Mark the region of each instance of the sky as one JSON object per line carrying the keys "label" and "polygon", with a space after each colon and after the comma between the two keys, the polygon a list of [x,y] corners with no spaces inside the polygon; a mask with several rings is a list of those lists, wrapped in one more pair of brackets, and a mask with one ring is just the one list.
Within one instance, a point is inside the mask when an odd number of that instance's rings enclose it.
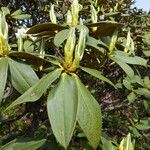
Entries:
{"label": "sky", "polygon": [[148,12],[150,9],[150,0],[134,0],[137,2],[134,4],[137,8],[141,9],[139,8],[144,8],[142,9]]}

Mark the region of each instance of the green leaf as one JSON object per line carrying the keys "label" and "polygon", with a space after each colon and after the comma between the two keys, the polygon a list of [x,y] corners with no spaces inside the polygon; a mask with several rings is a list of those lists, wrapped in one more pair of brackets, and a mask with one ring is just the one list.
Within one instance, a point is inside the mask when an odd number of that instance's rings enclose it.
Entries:
{"label": "green leaf", "polygon": [[55,46],[60,47],[60,46],[68,37],[69,33],[69,29],[64,29],[66,30],[63,30],[57,33],[54,38],[54,42]]}
{"label": "green leaf", "polygon": [[25,14],[21,14],[19,15],[13,15],[13,18],[22,20],[23,19],[28,19],[32,16],[31,15]]}
{"label": "green leaf", "polygon": [[145,48],[144,50],[143,48],[143,53],[148,57],[150,57],[150,48]]}
{"label": "green leaf", "polygon": [[45,60],[47,59],[43,59],[37,56],[36,56],[33,54],[28,53],[24,52],[10,52],[9,55],[9,57],[14,58],[21,59],[25,59],[29,64],[33,64],[35,66],[39,67],[43,65],[44,63],[49,62]]}
{"label": "green leaf", "polygon": [[134,72],[130,66],[124,62],[123,62],[118,59],[114,57],[110,56],[110,60],[111,59],[119,65],[130,78],[132,78],[134,76]]}
{"label": "green leaf", "polygon": [[60,81],[57,86],[52,89],[49,94],[47,104],[47,109],[49,118],[52,128],[54,134],[59,143],[64,147],[67,148],[71,139],[76,123],[77,118],[78,102],[77,90],[74,78],[64,73],[62,76]]}
{"label": "green leaf", "polygon": [[139,130],[149,130],[150,129],[150,125],[149,125],[139,124],[141,125],[137,125],[136,128]]}
{"label": "green leaf", "polygon": [[102,150],[117,150],[117,147],[114,146],[111,141],[103,137],[101,137],[102,144],[101,148],[102,146]]}
{"label": "green leaf", "polygon": [[11,81],[13,86],[18,92],[22,94],[26,91],[32,86],[39,80],[36,74],[30,66],[20,62],[15,61],[9,58],[8,60],[9,64],[11,77]]}
{"label": "green leaf", "polygon": [[11,109],[13,107],[22,103],[29,102],[34,102],[38,100],[46,90],[60,75],[61,71],[60,69],[58,69],[54,70],[55,71],[49,73],[43,77],[35,84],[30,88],[22,95],[17,99],[9,106],[8,105],[8,109],[7,107],[6,110]]}
{"label": "green leaf", "polygon": [[10,14],[10,10],[6,7],[1,7],[1,9],[3,13],[5,16],[9,14]]}
{"label": "green leaf", "polygon": [[125,79],[123,80],[123,84],[127,89],[132,90],[133,88],[133,86],[130,81],[129,81]]}
{"label": "green leaf", "polygon": [[[87,37],[86,45],[90,46],[90,47],[94,48],[100,51],[101,53],[104,53],[104,49],[108,50],[108,46],[104,43],[101,41],[89,36]],[[103,49],[103,48],[105,48]]]}
{"label": "green leaf", "polygon": [[140,121],[136,126],[137,129],[140,130],[149,130],[150,128],[150,117],[148,117],[145,119],[140,120]]}
{"label": "green leaf", "polygon": [[56,30],[59,31],[64,30],[62,29],[67,29],[67,27],[56,24],[50,23],[42,23],[37,25],[36,25],[30,28],[27,32],[27,34],[36,34],[47,31],[51,31],[55,32]]}
{"label": "green leaf", "polygon": [[129,56],[124,52],[119,51],[115,51],[113,56],[119,60],[128,64],[139,65],[146,66],[147,64],[147,60],[144,59],[140,57],[136,56],[133,57]]}
{"label": "green leaf", "polygon": [[136,97],[135,93],[133,92],[131,92],[127,97],[128,101],[131,103],[133,103],[135,101]]}
{"label": "green leaf", "polygon": [[143,82],[144,80],[144,86],[150,89],[150,78],[147,76],[145,76]]}
{"label": "green leaf", "polygon": [[133,90],[138,94],[141,95],[143,95],[148,98],[150,97],[150,90],[149,90],[145,88],[138,88],[137,90]]}
{"label": "green leaf", "polygon": [[25,39],[23,46],[23,47],[25,51],[26,52],[33,53],[34,49],[34,46],[32,41],[26,40]]}
{"label": "green leaf", "polygon": [[114,87],[117,88],[115,86],[110,80],[103,76],[101,72],[97,70],[84,67],[80,67],[82,70],[91,75],[99,79],[108,83]]}
{"label": "green leaf", "polygon": [[109,17],[114,17],[122,15],[120,12],[111,12],[109,13],[105,13],[104,16]]}
{"label": "green leaf", "polygon": [[8,63],[7,59],[2,57],[1,59],[0,57],[0,104],[1,102],[3,97],[6,84],[7,78],[8,64]]}
{"label": "green leaf", "polygon": [[99,36],[109,36],[113,34],[115,30],[119,29],[124,26],[122,25],[124,24],[116,23],[118,22],[106,21],[102,21],[100,22],[91,24],[87,24],[88,27],[92,28],[93,27],[97,27],[97,29],[95,33],[94,31],[94,35]]}
{"label": "green leaf", "polygon": [[102,122],[101,111],[100,106],[95,99],[88,90],[82,83],[78,77],[76,77],[76,82],[78,90],[79,109],[78,117],[78,121],[79,125],[85,134],[90,143],[94,149],[96,149],[100,141],[101,134]]}
{"label": "green leaf", "polygon": [[10,15],[12,16],[21,15],[22,14],[22,10],[20,9],[19,9],[15,11]]}
{"label": "green leaf", "polygon": [[143,104],[145,109],[150,115],[150,110],[149,103],[145,100],[144,99]]}
{"label": "green leaf", "polygon": [[41,36],[48,37],[54,37],[56,34],[55,30],[51,31],[45,31],[38,33],[36,33],[36,35],[33,36],[39,37],[43,37]]}
{"label": "green leaf", "polygon": [[2,147],[1,148],[0,150],[36,150],[42,146],[45,142],[46,141],[45,139],[39,140],[30,140],[26,138],[21,138],[19,139],[20,138],[16,139],[8,143]]}

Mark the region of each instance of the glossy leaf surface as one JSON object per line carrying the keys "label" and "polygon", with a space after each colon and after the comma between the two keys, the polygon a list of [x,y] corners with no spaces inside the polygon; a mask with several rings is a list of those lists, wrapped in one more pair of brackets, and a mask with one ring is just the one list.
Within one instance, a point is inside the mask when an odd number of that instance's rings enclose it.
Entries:
{"label": "glossy leaf surface", "polygon": [[56,138],[61,145],[66,148],[69,144],[70,140],[71,140],[72,136],[76,123],[78,106],[78,101],[77,90],[74,78],[64,73],[61,78],[57,86],[52,89],[49,94],[47,104],[47,108],[48,114],[52,128],[54,134]]}
{"label": "glossy leaf surface", "polygon": [[36,34],[47,31],[53,31],[53,32],[57,30],[58,31],[60,31],[67,28],[67,27],[56,24],[50,23],[46,22],[48,23],[42,23],[34,26],[30,28],[27,32],[27,34]]}
{"label": "glossy leaf surface", "polygon": [[57,47],[61,47],[60,46],[68,37],[69,31],[70,30],[67,29],[63,30],[57,33],[55,37],[54,38],[54,43]]}
{"label": "glossy leaf surface", "polygon": [[132,78],[134,76],[134,72],[130,66],[124,62],[123,62],[118,59],[114,57],[109,57],[120,66],[128,76]]}
{"label": "glossy leaf surface", "polygon": [[34,85],[30,88],[22,95],[11,104],[6,110],[7,110],[13,107],[22,103],[29,102],[34,102],[39,99],[46,90],[48,87],[49,86],[60,76],[61,70],[58,69],[54,71],[49,73],[42,78]]}
{"label": "glossy leaf surface", "polygon": [[46,60],[34,55],[35,54],[32,54],[24,52],[11,52],[10,54],[9,52],[9,57],[14,58],[24,59],[29,63],[34,65],[35,66],[39,67],[48,61],[46,61]]}
{"label": "glossy leaf surface", "polygon": [[81,67],[82,70],[95,77],[101,80],[106,82],[115,87],[115,86],[110,80],[103,76],[101,72],[97,70],[84,67]]}
{"label": "glossy leaf surface", "polygon": [[36,74],[31,67],[31,66],[25,64],[20,62],[15,61],[11,59],[8,59],[9,65],[11,76],[11,81],[13,86],[18,92],[22,94],[26,91],[32,86],[39,80]]}
{"label": "glossy leaf surface", "polygon": [[139,65],[146,66],[147,64],[147,60],[146,60],[143,58],[136,56],[128,56],[127,53],[119,51],[114,52],[114,55],[113,56],[123,62],[127,63],[128,64]]}
{"label": "glossy leaf surface", "polygon": [[46,141],[45,139],[39,140],[31,140],[24,138],[19,138],[21,139],[17,139],[12,141],[8,143],[2,147],[1,146],[1,150],[36,150],[42,146],[45,142]]}
{"label": "glossy leaf surface", "polygon": [[86,25],[91,28],[92,27],[97,27],[97,29],[94,33],[94,35],[99,36],[108,36],[112,35],[114,31],[121,28],[122,26],[123,28],[123,24],[115,23],[117,22],[107,21],[102,21],[100,22]]}
{"label": "glossy leaf surface", "polygon": [[[94,48],[100,51],[101,53],[104,53],[104,49],[108,50],[108,46],[104,43],[101,41],[89,36],[87,37],[86,45],[90,46],[90,47]],[[103,49],[103,48],[105,48]]]}
{"label": "glossy leaf surface", "polygon": [[95,99],[84,85],[83,85],[78,77],[76,77],[76,82],[78,90],[79,109],[78,117],[78,121],[79,125],[83,131],[93,148],[96,149],[100,141],[101,134],[102,122],[101,114],[101,110],[99,105]]}

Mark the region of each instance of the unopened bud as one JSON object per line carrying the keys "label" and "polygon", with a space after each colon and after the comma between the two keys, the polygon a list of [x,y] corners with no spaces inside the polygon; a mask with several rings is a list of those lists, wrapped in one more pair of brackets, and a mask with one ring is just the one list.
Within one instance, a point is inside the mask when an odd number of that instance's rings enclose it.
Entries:
{"label": "unopened bud", "polygon": [[9,52],[9,46],[6,40],[3,36],[4,35],[0,35],[0,55],[7,55]]}
{"label": "unopened bud", "polygon": [[50,19],[52,23],[56,24],[57,23],[56,20],[56,16],[54,10],[54,5],[51,5],[51,8],[49,13],[50,15]]}
{"label": "unopened bud", "polygon": [[87,35],[88,31],[87,33],[87,28],[86,27],[82,25],[79,37],[78,45],[77,45],[75,53],[77,54],[75,55],[78,55],[81,61],[81,59],[82,59],[85,48],[86,39]]}
{"label": "unopened bud", "polygon": [[[91,15],[92,23],[97,23],[98,17],[97,18],[97,13],[93,5],[91,5]],[[97,27],[94,27],[92,29],[94,33],[97,29]]]}
{"label": "unopened bud", "polygon": [[70,27],[71,26],[72,20],[72,15],[70,10],[68,10],[67,15],[67,23]]}
{"label": "unopened bud", "polygon": [[74,49],[76,41],[75,28],[71,28],[70,31],[69,36],[66,42],[64,49],[65,58],[65,62],[68,64],[72,63]]}
{"label": "unopened bud", "polygon": [[73,0],[73,2],[71,6],[72,16],[72,26],[76,26],[78,23],[79,9],[80,11],[78,0]]}

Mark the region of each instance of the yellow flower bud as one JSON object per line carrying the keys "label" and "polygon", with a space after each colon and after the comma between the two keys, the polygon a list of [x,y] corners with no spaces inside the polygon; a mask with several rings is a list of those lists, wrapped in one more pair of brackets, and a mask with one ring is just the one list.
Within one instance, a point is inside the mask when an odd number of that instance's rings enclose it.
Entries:
{"label": "yellow flower bud", "polygon": [[72,64],[72,62],[74,50],[75,45],[76,41],[75,28],[71,28],[70,31],[69,36],[67,40],[64,48],[65,62],[67,64]]}
{"label": "yellow flower bud", "polygon": [[50,19],[52,23],[56,24],[57,23],[56,18],[56,16],[54,10],[54,5],[51,5],[51,8],[49,13],[50,15]]}
{"label": "yellow flower bud", "polygon": [[78,43],[75,50],[75,58],[72,65],[71,70],[74,70],[72,71],[77,70],[75,69],[79,67],[79,63],[83,56],[85,48],[87,33],[88,35],[88,29],[83,25],[81,25],[81,29],[79,37]]}
{"label": "yellow flower bud", "polygon": [[[97,23],[97,19],[98,19],[96,10],[95,9],[93,5],[91,5],[91,15],[92,23]],[[97,29],[97,27],[94,27],[92,29],[94,33]]]}
{"label": "yellow flower bud", "polygon": [[80,10],[78,0],[73,0],[73,2],[71,6],[72,18],[72,25],[73,27],[77,25],[78,24],[79,10]]}
{"label": "yellow flower bud", "polygon": [[1,35],[0,36],[0,55],[5,56],[3,55],[8,55],[9,51],[9,46],[6,40],[7,39],[3,39],[5,38]]}
{"label": "yellow flower bud", "polygon": [[109,53],[111,54],[113,51],[116,45],[117,40],[118,36],[118,31],[116,30],[113,35],[111,39],[111,41],[109,47]]}
{"label": "yellow flower bud", "polygon": [[68,10],[67,15],[67,23],[70,27],[72,23],[72,15],[70,10]]}

